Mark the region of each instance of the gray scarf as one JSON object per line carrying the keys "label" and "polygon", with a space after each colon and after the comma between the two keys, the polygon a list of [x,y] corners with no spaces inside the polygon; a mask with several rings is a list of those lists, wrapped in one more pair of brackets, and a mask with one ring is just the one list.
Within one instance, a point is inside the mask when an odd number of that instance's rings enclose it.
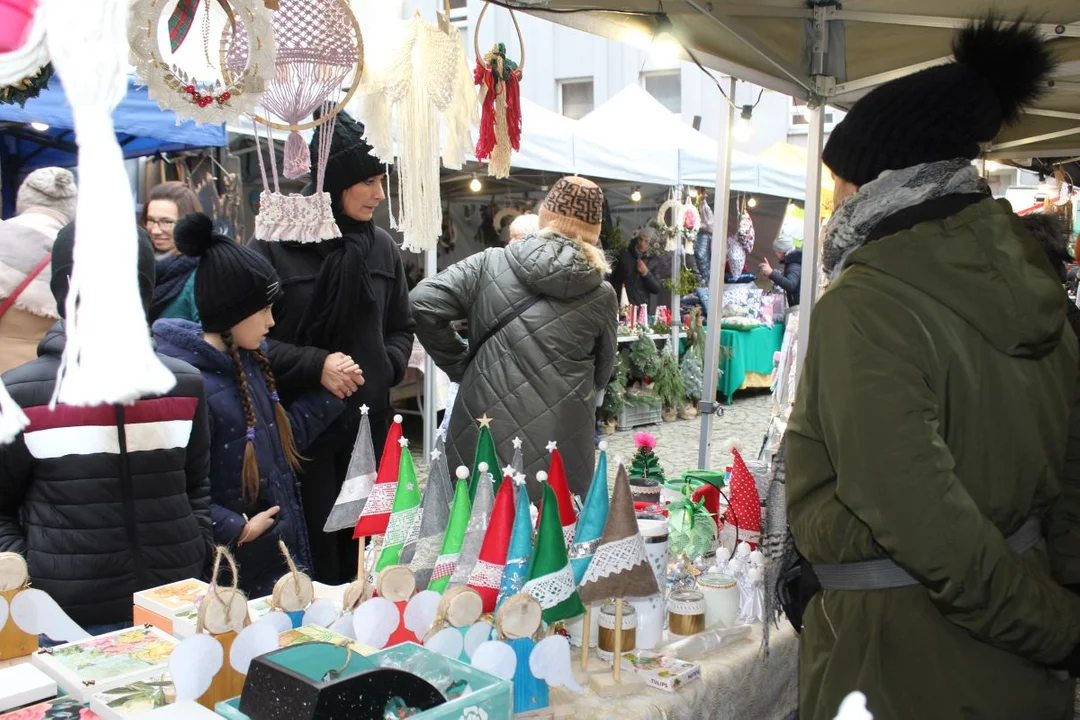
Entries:
{"label": "gray scarf", "polygon": [[968,159],[958,158],[918,165],[898,170],[888,171],[862,187],[836,209],[824,232],[822,251],[823,267],[830,283],[834,281],[846,266],[849,254],[866,244],[871,233],[882,221],[902,210],[949,195],[979,193],[981,189],[978,172]]}

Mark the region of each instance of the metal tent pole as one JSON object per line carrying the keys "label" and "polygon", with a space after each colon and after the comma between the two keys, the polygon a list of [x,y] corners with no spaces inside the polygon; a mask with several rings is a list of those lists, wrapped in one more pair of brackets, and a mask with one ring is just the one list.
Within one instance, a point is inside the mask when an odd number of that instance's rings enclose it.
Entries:
{"label": "metal tent pole", "polygon": [[[428,459],[435,446],[438,423],[436,367],[430,355],[425,353],[424,375],[423,432],[424,458]],[[437,275],[437,247],[425,251],[425,277],[429,278]]]}
{"label": "metal tent pole", "polygon": [[796,361],[796,375],[800,375],[808,346],[810,326],[810,316],[817,300],[821,279],[820,219],[823,139],[824,135],[824,106],[809,108],[809,124],[804,222],[804,233],[798,338]]}
{"label": "metal tent pole", "polygon": [[[679,334],[681,311],[680,307],[681,299],[679,292],[681,273],[681,268],[683,260],[681,233],[677,231],[675,235],[672,268],[672,286],[670,307],[671,315],[670,340],[671,348],[677,362],[679,358]],[[679,184],[676,191],[678,198],[681,202],[683,186]]]}
{"label": "metal tent pole", "polygon": [[[713,242],[711,250],[709,295],[703,381],[703,396],[698,408],[702,411],[698,469],[709,469],[711,461],[712,429],[714,416],[719,407],[716,397],[719,371],[720,343],[724,285],[724,271],[730,199],[730,178],[732,158],[732,145],[731,130],[734,124],[734,105],[727,101],[719,136],[713,233]],[[729,81],[729,98],[735,98],[736,80],[733,76]]]}

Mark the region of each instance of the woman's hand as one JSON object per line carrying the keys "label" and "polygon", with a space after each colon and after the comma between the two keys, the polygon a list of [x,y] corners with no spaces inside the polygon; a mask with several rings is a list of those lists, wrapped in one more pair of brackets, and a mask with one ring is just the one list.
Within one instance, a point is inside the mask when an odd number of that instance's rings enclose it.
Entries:
{"label": "woman's hand", "polygon": [[772,275],[773,269],[767,260],[764,260],[759,266],[759,273],[760,277],[767,279]]}
{"label": "woman's hand", "polygon": [[329,354],[324,363],[321,379],[321,385],[341,400],[351,396],[364,382],[362,371],[352,358],[339,352]]}
{"label": "woman's hand", "polygon": [[280,506],[274,506],[254,516],[248,520],[239,538],[238,544],[242,544],[256,540],[272,527],[275,521],[274,517],[280,510]]}

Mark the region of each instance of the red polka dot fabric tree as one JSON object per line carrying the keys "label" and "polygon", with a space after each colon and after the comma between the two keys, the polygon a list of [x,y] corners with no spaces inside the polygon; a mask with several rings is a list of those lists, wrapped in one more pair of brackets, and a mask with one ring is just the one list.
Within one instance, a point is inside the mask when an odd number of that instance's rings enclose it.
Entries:
{"label": "red polka dot fabric tree", "polygon": [[754,479],[738,450],[732,449],[734,460],[728,489],[730,502],[725,519],[725,526],[722,538],[734,540],[737,531],[737,540],[749,542],[751,549],[755,549],[760,537],[761,523],[761,502]]}

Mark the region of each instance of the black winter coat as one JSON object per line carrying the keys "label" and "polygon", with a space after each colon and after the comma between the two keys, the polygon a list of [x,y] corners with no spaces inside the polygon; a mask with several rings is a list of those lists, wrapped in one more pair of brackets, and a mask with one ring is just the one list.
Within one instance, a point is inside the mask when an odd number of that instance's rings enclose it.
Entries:
{"label": "black winter coat", "polygon": [[62,322],[55,324],[38,347],[39,358],[3,374],[3,382],[32,422],[13,443],[0,447],[0,551],[18,552],[27,559],[32,586],[49,593],[75,621],[85,626],[132,621],[132,593],[152,587],[206,574],[212,553],[209,469],[210,454],[207,410],[201,374],[186,363],[166,357],[160,359],[176,377],[176,386],[163,397],[143,398],[128,406],[73,407],[59,404],[53,412],[48,409],[66,339]]}
{"label": "black winter coat", "polygon": [[770,280],[777,286],[783,290],[786,294],[789,308],[798,306],[800,301],[801,277],[802,249],[797,249],[789,252],[780,260],[781,268],[775,268],[770,275]]}
{"label": "black winter coat", "polygon": [[374,241],[366,261],[376,305],[374,311],[358,314],[351,335],[340,339],[340,346],[319,348],[297,345],[301,332],[301,320],[308,305],[328,251],[325,243],[288,243],[251,240],[251,247],[264,255],[273,264],[281,279],[284,297],[272,308],[276,324],[270,333],[269,354],[278,381],[287,399],[320,387],[323,365],[328,354],[340,351],[352,357],[363,371],[365,383],[348,401],[349,413],[342,417],[350,426],[359,421],[359,406],[367,404],[374,415],[389,412],[389,390],[403,379],[412,350],[414,327],[409,299],[409,290],[399,249],[387,232],[375,226]]}
{"label": "black winter coat", "polygon": [[[255,449],[260,479],[259,495],[254,502],[244,503],[241,491],[241,478],[247,426],[235,368],[230,357],[203,341],[201,326],[184,320],[168,319],[154,323],[154,335],[160,352],[186,361],[202,372],[210,421],[210,462],[211,509],[215,542],[233,548],[240,572],[240,588],[253,598],[271,593],[274,583],[289,570],[278,546],[279,539],[284,542],[297,565],[308,572],[312,566],[307,531],[296,475],[285,459],[276,427],[273,406],[261,369],[250,353],[240,350],[255,417]],[[297,448],[302,453],[342,413],[344,403],[322,388],[298,398],[287,408]],[[235,547],[246,523],[243,515],[250,517],[273,506],[281,507],[270,529],[254,541]]]}
{"label": "black winter coat", "polygon": [[643,258],[650,271],[643,275],[638,270],[637,263],[639,255],[635,246],[631,245],[622,256],[612,276],[612,284],[615,290],[617,300],[621,294],[621,289],[625,287],[628,301],[632,305],[649,305],[651,296],[660,294],[663,288],[655,273],[655,259]]}

